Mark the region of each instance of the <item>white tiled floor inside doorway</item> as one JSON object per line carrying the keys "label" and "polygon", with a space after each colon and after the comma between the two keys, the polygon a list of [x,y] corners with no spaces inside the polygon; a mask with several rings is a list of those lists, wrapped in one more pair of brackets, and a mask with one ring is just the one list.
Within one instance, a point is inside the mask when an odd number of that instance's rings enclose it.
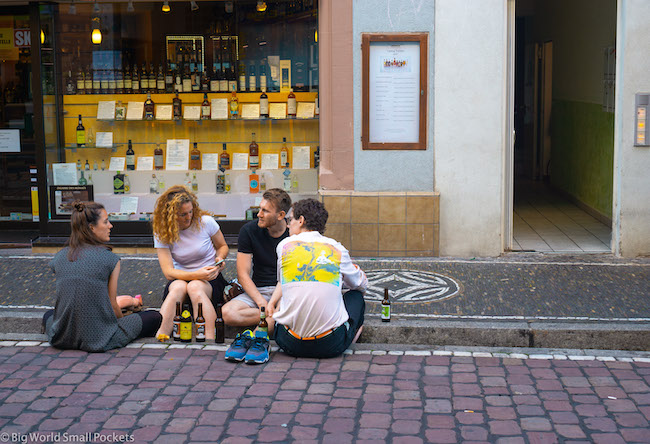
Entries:
{"label": "white tiled floor inside doorway", "polygon": [[611,252],[611,228],[554,192],[546,184],[526,182],[516,184],[514,207],[514,228],[513,251],[563,252],[568,253],[602,253]]}

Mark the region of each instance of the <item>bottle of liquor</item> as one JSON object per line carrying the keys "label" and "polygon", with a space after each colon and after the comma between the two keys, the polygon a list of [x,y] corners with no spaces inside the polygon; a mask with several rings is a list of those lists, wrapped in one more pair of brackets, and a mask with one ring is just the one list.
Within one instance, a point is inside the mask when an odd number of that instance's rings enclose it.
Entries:
{"label": "bottle of liquor", "polygon": [[266,59],[265,59],[261,61],[260,70],[260,88],[262,91],[266,91],[267,87],[267,78],[266,63]]}
{"label": "bottle of liquor", "polygon": [[100,70],[94,69],[93,71],[92,82],[92,86],[93,94],[100,94],[101,92],[101,75],[99,71]]}
{"label": "bottle of liquor", "polygon": [[191,186],[192,192],[197,193],[198,193],[199,190],[197,176],[196,178],[196,173],[193,173],[192,181],[191,182]]}
{"label": "bottle of liquor", "polygon": [[257,330],[260,331],[264,332],[268,334],[268,324],[266,320],[265,306],[260,307],[260,320],[257,327]]}
{"label": "bottle of liquor", "polygon": [[182,118],[182,101],[179,97],[177,91],[173,100],[173,119],[176,120],[181,120]]}
{"label": "bottle of liquor", "polygon": [[206,92],[210,90],[210,83],[211,79],[207,68],[205,71],[201,73],[201,91]]}
{"label": "bottle of liquor", "polygon": [[161,173],[158,177],[159,187],[159,193],[163,193],[165,191],[166,187],[165,180],[162,174]]}
{"label": "bottle of liquor", "polygon": [[193,320],[189,310],[189,304],[183,304],[183,310],[181,314],[179,329],[180,342],[191,342],[192,338],[192,326]]}
{"label": "bottle of liquor", "polygon": [[192,90],[193,92],[197,92],[200,90],[201,86],[201,76],[198,70],[198,65],[196,64],[195,63],[193,72],[191,77],[192,85]]}
{"label": "bottle of liquor", "polygon": [[85,162],[84,169],[86,171],[90,171],[90,165],[88,160],[87,158]]}
{"label": "bottle of liquor", "polygon": [[167,63],[165,75],[165,91],[166,93],[170,93],[174,92],[174,76],[172,70],[170,61],[168,59]]}
{"label": "bottle of liquor", "polygon": [[86,93],[85,89],[85,85],[84,74],[80,64],[77,74],[76,79],[76,84],[77,94],[84,94]]}
{"label": "bottle of liquor", "polygon": [[189,190],[191,190],[192,186],[192,183],[191,178],[188,171],[187,173],[186,171],[184,181],[184,186]]}
{"label": "bottle of liquor", "polygon": [[80,159],[77,159],[76,165],[76,169],[79,171],[83,170],[82,169],[82,164]]}
{"label": "bottle of liquor", "polygon": [[208,99],[208,94],[206,93],[208,92],[204,93],[204,99],[201,105],[201,119],[204,120],[209,120],[211,117],[211,105]]}
{"label": "bottle of liquor", "polygon": [[259,175],[260,179],[260,193],[264,193],[265,192],[267,188],[266,183],[266,176],[263,170]]}
{"label": "bottle of liquor", "polygon": [[197,142],[193,142],[193,148],[190,153],[190,160],[189,164],[190,170],[200,170],[201,168],[201,153],[197,146]]}
{"label": "bottle of liquor", "polygon": [[287,192],[287,193],[291,192],[291,169],[290,171],[288,162],[286,163],[285,164],[285,168],[282,174],[283,174],[283,190]]}
{"label": "bottle of liquor", "polygon": [[225,170],[230,168],[230,156],[227,151],[226,144],[227,143],[223,143],[222,146],[222,152],[220,155],[220,168],[222,168]]}
{"label": "bottle of liquor", "polygon": [[93,182],[92,174],[90,172],[88,175],[87,181],[87,185],[91,185],[95,184]]}
{"label": "bottle of liquor", "polygon": [[318,168],[319,167],[320,159],[320,148],[318,145],[314,153],[314,168]]}
{"label": "bottle of liquor", "polygon": [[286,137],[283,137],[283,142],[280,153],[280,164],[283,165],[289,165],[288,152],[288,150],[286,142]]}
{"label": "bottle of liquor", "polygon": [[176,341],[180,341],[180,323],[182,318],[181,317],[181,302],[176,302],[176,310],[175,315],[173,319],[173,329],[172,336],[175,342]]}
{"label": "bottle of liquor", "polygon": [[259,103],[260,107],[260,117],[263,118],[268,118],[269,116],[269,104],[268,97],[266,93],[266,87],[262,87],[262,94],[260,95],[260,99]]}
{"label": "bottle of liquor", "polygon": [[158,194],[159,183],[157,179],[155,174],[152,174],[152,176],[149,182],[149,190],[150,194]]}
{"label": "bottle of liquor", "polygon": [[239,67],[239,91],[241,92],[245,92],[246,90],[246,77],[245,66],[243,62],[240,62]]}
{"label": "bottle of liquor", "polygon": [[253,92],[257,90],[257,83],[256,79],[257,79],[255,71],[255,66],[254,62],[250,64],[248,76],[249,82],[249,92]]}
{"label": "bottle of liquor", "polygon": [[84,176],[84,170],[80,171],[80,177],[78,183],[78,184],[83,186],[87,185],[87,181]]}
{"label": "bottle of liquor", "polygon": [[129,178],[127,174],[124,174],[124,193],[126,194],[130,194],[130,190],[131,190],[130,186],[130,182]]}
{"label": "bottle of liquor", "polygon": [[96,159],[93,163],[93,169],[94,171],[98,171],[99,167],[98,169],[98,165]]}
{"label": "bottle of liquor", "polygon": [[76,84],[77,82],[73,79],[72,75],[71,70],[69,70],[65,82],[65,94],[72,95],[77,93],[77,88]]}
{"label": "bottle of liquor", "polygon": [[165,75],[164,75],[162,63],[159,64],[157,79],[156,82],[157,88],[157,92],[159,93],[163,93],[167,90],[166,89]]}
{"label": "bottle of liquor", "polygon": [[123,71],[120,69],[116,69],[118,70],[115,70],[116,93],[117,94],[124,94],[124,80]]}
{"label": "bottle of liquor", "polygon": [[218,72],[220,72],[216,69],[216,65],[217,64],[213,65],[213,71],[211,76],[210,77],[209,86],[209,90],[212,92],[220,92],[220,86]]}
{"label": "bottle of liquor", "polygon": [[135,170],[135,154],[132,146],[132,142],[130,138],[128,141],[128,147],[126,153],[126,169],[129,170]]}
{"label": "bottle of liquor", "polygon": [[229,106],[230,110],[230,118],[233,119],[237,119],[239,115],[239,110],[238,112],[239,106],[238,99],[235,91],[233,88],[232,92]]}
{"label": "bottle of liquor", "polygon": [[226,71],[223,66],[219,69],[218,73],[219,91],[223,92],[227,92],[229,91],[228,80]]}
{"label": "bottle of liquor", "polygon": [[101,72],[101,78],[100,83],[101,93],[104,94],[108,94],[109,92],[109,75],[108,70],[105,70],[106,66],[104,66],[104,68]]}
{"label": "bottle of liquor", "polygon": [[196,342],[205,342],[206,338],[205,331],[206,324],[205,319],[203,316],[202,302],[198,302],[198,313],[195,324],[196,328]]}
{"label": "bottle of liquor", "polygon": [[192,90],[192,80],[190,74],[190,69],[188,64],[186,64],[185,67],[183,74],[182,81],[182,91],[185,92],[191,92]]}
{"label": "bottle of liquor", "polygon": [[164,164],[163,149],[161,148],[159,143],[157,143],[154,152],[154,166],[155,170],[162,170],[164,166]]}
{"label": "bottle of liquor", "polygon": [[300,192],[299,191],[299,185],[298,176],[295,171],[294,171],[291,177],[291,192],[296,193]]}
{"label": "bottle of liquor", "polygon": [[79,114],[78,119],[78,124],[76,130],[76,137],[77,147],[84,147],[86,142],[86,137],[85,128],[82,122],[82,118],[81,114]]}
{"label": "bottle of liquor", "polygon": [[84,89],[86,94],[92,94],[93,92],[93,85],[92,72],[89,65],[88,67],[87,65],[86,70],[84,77]]}
{"label": "bottle of liquor", "polygon": [[106,166],[105,159],[102,159],[101,164],[101,170],[104,171],[106,170]]}
{"label": "bottle of liquor", "polygon": [[287,114],[288,118],[296,118],[297,106],[296,98],[293,92],[293,90],[291,87],[287,100]]}
{"label": "bottle of liquor", "polygon": [[182,80],[182,69],[181,65],[178,65],[174,73],[174,93],[178,93],[183,91]]}
{"label": "bottle of liquor", "polygon": [[124,175],[119,173],[121,171],[117,171],[113,178],[113,190],[114,194],[124,194]]}
{"label": "bottle of liquor", "polygon": [[147,120],[154,120],[154,113],[155,105],[151,98],[151,92],[147,92],[147,97],[144,103],[144,119]]}
{"label": "bottle of liquor", "polygon": [[222,304],[217,304],[216,309],[215,332],[215,343],[224,343],[225,339],[225,325],[224,321],[222,317]]}
{"label": "bottle of liquor", "polygon": [[253,168],[249,177],[249,191],[252,195],[253,194],[259,193],[259,176]]}
{"label": "bottle of liquor", "polygon": [[259,147],[255,140],[255,134],[253,131],[252,136],[252,140],[249,146],[249,168],[253,169],[257,169],[259,166]]}
{"label": "bottle of liquor", "polygon": [[231,187],[230,174],[226,173],[225,176],[225,193],[230,193],[231,189]]}
{"label": "bottle of liquor", "polygon": [[108,76],[108,93],[111,94],[115,94],[117,91],[117,85],[116,70],[110,69],[107,74]]}
{"label": "bottle of liquor", "polygon": [[124,92],[128,94],[133,92],[133,90],[131,72],[130,66],[127,64],[125,67],[123,76],[124,78]]}
{"label": "bottle of liquor", "polygon": [[237,81],[235,73],[235,69],[234,66],[231,66],[228,71],[227,74],[228,87],[228,91],[235,91],[237,88]]}
{"label": "bottle of liquor", "polygon": [[149,81],[150,80],[149,75],[147,71],[146,62],[144,62],[141,69],[140,76],[140,86],[143,93],[148,91],[150,90],[150,86]]}
{"label": "bottle of liquor", "polygon": [[155,93],[157,90],[157,80],[156,73],[154,67],[153,62],[149,62],[149,69],[148,73],[149,79],[149,91]]}
{"label": "bottle of liquor", "polygon": [[381,318],[382,322],[390,322],[391,318],[391,305],[389,297],[389,292],[388,288],[384,288],[384,297],[381,303]]}
{"label": "bottle of liquor", "polygon": [[225,191],[225,169],[222,167],[220,167],[218,172],[216,176],[216,192],[222,195]]}
{"label": "bottle of liquor", "polygon": [[138,72],[137,64],[135,63],[134,62],[131,79],[132,83],[132,93],[136,94],[141,92],[140,91],[140,76]]}

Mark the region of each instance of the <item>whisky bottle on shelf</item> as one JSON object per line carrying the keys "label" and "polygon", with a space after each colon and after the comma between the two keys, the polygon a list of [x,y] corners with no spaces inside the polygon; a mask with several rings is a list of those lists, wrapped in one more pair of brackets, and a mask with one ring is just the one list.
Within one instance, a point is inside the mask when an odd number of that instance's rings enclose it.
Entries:
{"label": "whisky bottle on shelf", "polygon": [[173,100],[173,119],[176,120],[181,120],[182,116],[182,101],[179,97],[177,91]]}
{"label": "whisky bottle on shelf", "polygon": [[231,66],[228,71],[227,74],[228,87],[227,91],[235,91],[237,88],[237,81],[235,73],[235,69],[234,66]]}
{"label": "whisky bottle on shelf", "polygon": [[188,171],[185,174],[184,183],[183,183],[185,187],[189,190],[191,190],[192,186],[192,183],[191,178]]}
{"label": "whisky bottle on shelf", "polygon": [[259,81],[260,85],[260,88],[262,91],[266,91],[267,87],[266,61],[264,60],[263,60],[260,66],[260,77]]}
{"label": "whisky bottle on shelf", "polygon": [[106,166],[105,159],[102,159],[101,164],[101,170],[104,171],[106,170]]}
{"label": "whisky bottle on shelf", "polygon": [[117,91],[117,87],[116,70],[111,70],[107,72],[108,76],[108,93],[111,94],[115,94]]}
{"label": "whisky bottle on shelf", "polygon": [[201,153],[197,146],[197,142],[193,142],[193,148],[190,153],[190,160],[189,164],[190,170],[200,170],[201,168]]}
{"label": "whisky bottle on shelf", "polygon": [[241,92],[245,92],[246,90],[246,77],[245,66],[243,62],[240,62],[239,67],[239,91]]}
{"label": "whisky bottle on shelf", "polygon": [[229,90],[228,84],[228,80],[225,69],[224,70],[223,65],[219,70],[218,75],[218,79],[219,85],[218,87],[220,92],[228,92]]}
{"label": "whisky bottle on shelf", "polygon": [[157,92],[157,79],[155,71],[153,62],[149,62],[149,69],[148,73],[149,79],[149,91],[153,93]]}
{"label": "whisky bottle on shelf", "polygon": [[260,110],[260,117],[263,118],[268,118],[269,116],[269,104],[268,97],[266,93],[266,87],[262,87],[262,92],[260,96],[259,102]]}
{"label": "whisky bottle on shelf", "polygon": [[249,191],[252,195],[253,194],[259,193],[259,177],[255,170],[256,169],[252,169],[251,173],[249,176]]}
{"label": "whisky bottle on shelf", "polygon": [[230,156],[227,151],[226,144],[227,143],[223,143],[222,153],[220,155],[220,159],[219,166],[225,170],[230,168]]}
{"label": "whisky bottle on shelf", "polygon": [[216,192],[220,194],[226,193],[225,192],[225,170],[222,166],[221,168],[220,166],[219,171],[216,175]]}
{"label": "whisky bottle on shelf", "polygon": [[164,166],[164,164],[163,149],[161,148],[159,143],[157,143],[154,152],[154,166],[155,170],[162,170]]}
{"label": "whisky bottle on shelf", "polygon": [[253,131],[252,136],[252,140],[249,146],[249,168],[254,169],[259,168],[259,147],[255,140],[255,134]]}
{"label": "whisky bottle on shelf", "polygon": [[150,88],[149,81],[149,76],[146,69],[146,62],[143,62],[142,67],[140,73],[140,87],[143,93],[144,93],[148,92]]}
{"label": "whisky bottle on shelf", "polygon": [[174,92],[174,76],[171,68],[171,64],[170,61],[167,61],[166,71],[165,76],[165,91],[166,93],[170,93]]}
{"label": "whisky bottle on shelf", "polygon": [[86,142],[86,137],[85,128],[82,122],[82,118],[81,114],[79,114],[78,119],[78,124],[76,130],[76,139],[77,147],[84,147]]}
{"label": "whisky bottle on shelf", "polygon": [[116,69],[115,72],[116,94],[124,94],[124,82],[123,71],[120,69]]}
{"label": "whisky bottle on shelf", "polygon": [[255,64],[251,63],[248,74],[249,86],[249,90],[250,92],[254,92],[257,90],[257,86],[255,70]]}
{"label": "whisky bottle on shelf", "polygon": [[102,69],[104,70],[100,71],[101,75],[100,86],[102,95],[103,94],[108,94],[109,92],[109,81],[108,72],[106,69]]}
{"label": "whisky bottle on shelf", "polygon": [[132,142],[130,138],[128,141],[128,147],[126,153],[126,169],[129,170],[135,170],[135,154],[132,146]]}
{"label": "whisky bottle on shelf", "polygon": [[93,92],[93,88],[92,71],[91,71],[89,66],[87,66],[86,71],[84,77],[84,89],[86,94],[92,94]]}
{"label": "whisky bottle on shelf", "polygon": [[76,167],[77,171],[81,171],[82,169],[82,164],[80,159],[77,159],[76,163]]}
{"label": "whisky bottle on shelf", "polygon": [[144,119],[147,120],[152,120],[154,119],[154,115],[155,105],[152,99],[151,98],[151,92],[147,92],[147,97],[144,103]]}
{"label": "whisky bottle on shelf", "polygon": [[201,119],[204,120],[209,120],[211,117],[211,107],[207,92],[205,92],[204,95],[204,99],[201,105]]}
{"label": "whisky bottle on shelf", "polygon": [[233,119],[237,119],[239,116],[239,105],[237,96],[235,91],[233,88],[229,105],[230,111],[230,118]]}
{"label": "whisky bottle on shelf", "polygon": [[133,89],[132,83],[131,70],[129,65],[127,64],[125,68],[123,76],[124,78],[124,92],[128,94],[128,93],[132,93],[132,87]]}
{"label": "whisky bottle on shelf", "polygon": [[98,171],[99,168],[96,159],[93,163],[93,169],[94,171]]}
{"label": "whisky bottle on shelf", "polygon": [[167,90],[166,89],[165,75],[164,75],[162,63],[160,65],[159,63],[158,73],[156,82],[157,88],[157,92],[159,93],[163,93]]}
{"label": "whisky bottle on shelf", "polygon": [[289,165],[288,154],[288,150],[286,142],[286,137],[283,137],[283,143],[280,152],[280,165],[282,166],[286,165],[288,166]]}
{"label": "whisky bottle on shelf", "polygon": [[77,71],[76,84],[77,94],[85,94],[85,85],[84,74],[82,69],[80,65],[78,72]]}
{"label": "whisky bottle on shelf", "polygon": [[124,194],[124,175],[119,173],[121,171],[117,171],[113,178],[113,193],[116,194]]}
{"label": "whisky bottle on shelf", "polygon": [[218,72],[216,68],[216,63],[214,66],[213,64],[212,74],[210,75],[209,82],[209,88],[210,92],[219,92],[219,85]]}
{"label": "whisky bottle on shelf", "polygon": [[186,64],[184,68],[182,80],[182,91],[185,92],[191,92],[192,90],[192,80],[190,74],[190,69],[188,64]]}
{"label": "whisky bottle on shelf", "polygon": [[285,168],[282,174],[283,174],[283,190],[287,192],[291,192],[291,171],[289,168],[289,164],[287,161],[284,166],[285,166]]}
{"label": "whisky bottle on shelf", "polygon": [[130,181],[128,175],[126,174],[124,174],[124,193],[126,194],[130,194],[131,189],[130,185]]}
{"label": "whisky bottle on shelf", "polygon": [[192,92],[197,92],[200,90],[201,84],[201,76],[198,70],[198,67],[195,63],[193,72],[191,77],[192,87]]}
{"label": "whisky bottle on shelf", "polygon": [[71,70],[69,70],[65,82],[65,94],[72,95],[77,93],[77,88],[76,84],[77,82],[73,79],[72,75]]}
{"label": "whisky bottle on shelf", "polygon": [[94,185],[93,178],[92,179],[92,174],[90,173],[88,173],[87,181],[87,185]]}
{"label": "whisky bottle on shelf", "polygon": [[198,181],[196,175],[196,173],[193,173],[191,184],[191,186],[192,192],[197,193],[198,193],[199,189],[198,186]]}
{"label": "whisky bottle on shelf", "polygon": [[98,70],[93,70],[92,83],[92,88],[93,94],[100,94],[101,90],[101,86],[100,73]]}
{"label": "whisky bottle on shelf", "polygon": [[287,114],[288,118],[296,118],[297,109],[297,105],[296,98],[293,92],[293,90],[291,87],[287,100]]}
{"label": "whisky bottle on shelf", "polygon": [[140,77],[138,72],[137,63],[134,63],[132,73],[132,93],[136,94],[141,92],[140,91]]}
{"label": "whisky bottle on shelf", "polygon": [[90,171],[91,167],[90,169],[90,164],[87,158],[84,165],[84,170],[86,171]]}
{"label": "whisky bottle on shelf", "polygon": [[84,176],[84,170],[80,171],[80,177],[78,181],[78,184],[83,186],[87,185],[87,181]]}
{"label": "whisky bottle on shelf", "polygon": [[152,174],[152,176],[149,182],[149,193],[152,194],[158,194],[159,190],[159,183],[157,179],[155,174]]}
{"label": "whisky bottle on shelf", "polygon": [[206,92],[210,90],[210,83],[211,79],[207,69],[201,74],[201,91]]}
{"label": "whisky bottle on shelf", "polygon": [[178,65],[175,70],[174,75],[174,92],[177,93],[182,92],[183,89],[182,84],[182,80],[181,65]]}

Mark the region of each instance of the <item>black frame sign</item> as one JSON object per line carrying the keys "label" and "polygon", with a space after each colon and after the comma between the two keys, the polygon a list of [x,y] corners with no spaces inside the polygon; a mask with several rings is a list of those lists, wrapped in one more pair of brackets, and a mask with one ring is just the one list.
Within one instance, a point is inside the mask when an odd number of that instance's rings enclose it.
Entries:
{"label": "black frame sign", "polygon": [[416,34],[362,34],[363,83],[362,96],[363,104],[362,150],[426,150],[428,33]]}
{"label": "black frame sign", "polygon": [[72,213],[72,203],[77,200],[84,202],[89,202],[94,200],[94,194],[93,185],[56,185],[48,187],[50,188],[50,195],[51,219],[69,219]]}

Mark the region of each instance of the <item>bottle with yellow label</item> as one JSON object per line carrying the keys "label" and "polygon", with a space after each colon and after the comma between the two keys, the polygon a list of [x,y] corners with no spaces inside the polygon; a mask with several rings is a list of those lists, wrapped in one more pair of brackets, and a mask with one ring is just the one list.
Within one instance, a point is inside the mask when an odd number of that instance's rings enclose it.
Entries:
{"label": "bottle with yellow label", "polygon": [[183,310],[181,314],[180,327],[180,342],[191,342],[192,338],[192,317],[189,310],[189,304],[183,304]]}
{"label": "bottle with yellow label", "polygon": [[76,137],[77,147],[84,147],[86,143],[86,135],[85,128],[82,122],[82,118],[81,114],[79,114],[78,119],[78,124],[76,130]]}

